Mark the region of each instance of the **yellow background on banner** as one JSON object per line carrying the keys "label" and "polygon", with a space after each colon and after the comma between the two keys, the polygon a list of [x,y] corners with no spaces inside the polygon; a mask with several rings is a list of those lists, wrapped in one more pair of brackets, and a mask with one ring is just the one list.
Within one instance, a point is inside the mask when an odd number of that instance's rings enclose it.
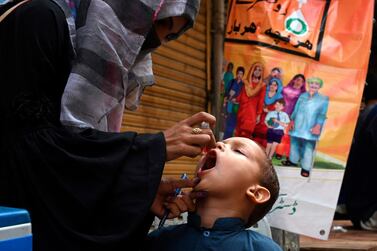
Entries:
{"label": "yellow background on banner", "polygon": [[[268,75],[273,67],[281,67],[283,71],[283,85],[285,85],[298,73],[304,74],[306,78],[313,77],[320,77],[324,82],[324,86],[318,92],[329,97],[330,101],[325,124],[316,150],[331,158],[344,164],[347,159],[358,114],[360,102],[364,85],[369,57],[373,14],[373,1],[334,0],[330,1],[318,0],[310,0],[302,6],[301,10],[309,27],[306,36],[296,36],[285,29],[285,19],[299,8],[298,0],[284,1],[271,0],[259,1],[240,1],[232,0],[230,6],[226,34],[225,57],[228,62],[233,62],[235,67],[244,66],[247,73],[254,62],[261,62],[265,65],[264,78]],[[310,40],[313,45],[312,50],[302,46],[297,47],[297,41],[305,41]],[[279,36],[283,39],[275,39],[264,32],[270,28],[274,31],[279,31]],[[327,16],[322,39],[320,32],[326,12]],[[255,24],[256,28],[254,33],[244,31],[251,31],[251,23]],[[318,59],[314,58],[319,51]],[[288,36],[289,42],[284,41]],[[293,55],[298,53],[303,55]]]}

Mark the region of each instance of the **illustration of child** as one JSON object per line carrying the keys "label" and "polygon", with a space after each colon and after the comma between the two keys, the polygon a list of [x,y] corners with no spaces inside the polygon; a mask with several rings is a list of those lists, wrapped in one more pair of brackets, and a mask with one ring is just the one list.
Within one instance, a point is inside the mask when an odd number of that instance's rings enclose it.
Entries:
{"label": "illustration of child", "polygon": [[266,153],[269,159],[273,159],[272,158],[275,152],[277,146],[281,141],[284,134],[284,129],[289,125],[290,121],[288,114],[283,111],[285,104],[284,99],[278,99],[275,104],[275,111],[269,111],[265,119],[265,123],[268,127],[267,134],[267,142]]}

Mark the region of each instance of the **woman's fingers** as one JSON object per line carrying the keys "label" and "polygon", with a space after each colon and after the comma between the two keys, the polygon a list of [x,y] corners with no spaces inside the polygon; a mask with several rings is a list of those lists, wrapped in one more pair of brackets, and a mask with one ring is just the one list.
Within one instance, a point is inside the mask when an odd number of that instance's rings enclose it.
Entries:
{"label": "woman's fingers", "polygon": [[[201,199],[206,198],[208,194],[206,191],[194,191],[190,189],[199,182],[199,178],[191,179],[183,180],[184,179],[178,180],[171,180],[164,182],[165,187],[162,189],[161,184],[159,190],[165,190],[166,197],[164,199],[164,208],[169,210],[168,219],[174,218],[185,212],[193,212],[196,210],[195,199]],[[189,188],[185,190],[182,190],[180,194],[176,196],[170,196],[171,192],[177,188]]]}
{"label": "woman's fingers", "polygon": [[166,207],[170,212],[168,218],[174,218],[185,212],[194,212],[195,210],[195,205],[193,199],[191,198],[189,193],[183,193],[174,198],[170,198],[167,203]]}
{"label": "woman's fingers", "polygon": [[196,208],[196,206],[195,206],[193,198],[190,195],[190,191],[189,193],[183,192],[182,195],[182,199],[185,204],[187,208],[187,211],[190,212],[194,212]]}
{"label": "woman's fingers", "polygon": [[175,158],[172,159],[174,159],[183,156],[185,156],[193,158],[202,153],[202,149],[200,146],[190,145],[182,143],[182,144],[177,145],[170,148],[169,149],[175,154]]}
{"label": "woman's fingers", "polygon": [[200,112],[178,123],[172,127],[164,131],[165,141],[166,141],[167,159],[168,161],[183,156],[194,157],[200,154],[203,147],[207,147],[212,148],[215,146],[215,138],[210,128],[202,128],[195,126],[204,122],[205,122],[213,126],[216,121],[215,117],[210,114],[204,112]]}
{"label": "woman's fingers", "polygon": [[177,188],[191,188],[195,186],[199,181],[199,180],[195,178],[196,179],[163,179],[160,184],[159,191],[160,189],[162,193],[169,194],[174,193]]}
{"label": "woman's fingers", "polygon": [[184,195],[178,195],[175,199],[174,203],[177,207],[181,213],[189,211],[188,210],[188,205],[187,205],[185,200],[184,202],[183,196]]}
{"label": "woman's fingers", "polygon": [[201,125],[199,124],[204,121],[205,122],[210,123],[208,124],[212,127],[214,126],[216,122],[216,118],[212,115],[208,113],[204,112],[199,112],[188,118],[182,121],[183,123],[188,125],[189,126]]}
{"label": "woman's fingers", "polygon": [[168,219],[170,219],[178,217],[181,213],[179,209],[175,203],[168,203],[166,206],[166,207],[169,211]]}
{"label": "woman's fingers", "polygon": [[208,135],[210,136],[210,140],[206,143],[206,147],[209,148],[215,148],[216,142],[215,136],[214,135],[211,129],[202,129],[202,131],[203,133]]}
{"label": "woman's fingers", "polygon": [[211,136],[207,134],[199,134],[191,135],[191,134],[184,137],[187,137],[183,139],[188,145],[192,145],[203,146],[207,144],[211,140]]}

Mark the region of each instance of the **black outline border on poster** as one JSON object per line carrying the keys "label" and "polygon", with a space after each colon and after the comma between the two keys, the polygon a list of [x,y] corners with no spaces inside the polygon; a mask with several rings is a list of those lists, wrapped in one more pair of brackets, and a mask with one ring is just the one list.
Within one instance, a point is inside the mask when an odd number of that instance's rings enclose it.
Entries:
{"label": "black outline border on poster", "polygon": [[[327,20],[328,12],[330,6],[331,0],[326,0],[326,4],[324,9],[323,16],[321,21],[320,32],[318,36],[317,49],[315,55],[315,57],[312,57],[304,53],[280,47],[266,43],[257,41],[255,40],[246,40],[230,38],[225,38],[224,40],[225,42],[242,44],[255,45],[273,49],[279,51],[295,55],[312,59],[319,61],[321,52],[322,45],[322,41],[324,36],[325,29]],[[233,4],[234,0],[231,0],[229,4],[227,22],[228,24],[229,20],[231,11],[231,7]]]}

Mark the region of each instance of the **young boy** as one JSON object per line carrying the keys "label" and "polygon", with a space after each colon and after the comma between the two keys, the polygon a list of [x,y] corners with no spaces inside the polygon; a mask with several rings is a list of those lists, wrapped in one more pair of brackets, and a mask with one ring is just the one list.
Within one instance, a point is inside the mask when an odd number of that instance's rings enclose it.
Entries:
{"label": "young boy", "polygon": [[278,99],[275,104],[275,111],[269,111],[265,119],[265,123],[268,127],[267,134],[267,142],[266,153],[268,158],[271,159],[274,155],[277,146],[281,141],[284,134],[284,130],[288,125],[290,121],[288,114],[283,111],[285,104],[284,99]]}
{"label": "young boy", "polygon": [[208,196],[197,201],[197,212],[189,215],[187,224],[166,227],[153,232],[149,236],[146,250],[172,250],[176,251],[183,250],[213,250],[236,251],[240,250],[261,251],[270,251],[281,250],[279,246],[270,239],[256,232],[247,229],[266,215],[278,197],[279,189],[279,184],[277,176],[265,153],[256,143],[249,139],[233,137],[216,144],[216,148],[209,151],[199,163],[197,175],[200,179],[199,184],[195,187],[195,191],[207,191]]}

